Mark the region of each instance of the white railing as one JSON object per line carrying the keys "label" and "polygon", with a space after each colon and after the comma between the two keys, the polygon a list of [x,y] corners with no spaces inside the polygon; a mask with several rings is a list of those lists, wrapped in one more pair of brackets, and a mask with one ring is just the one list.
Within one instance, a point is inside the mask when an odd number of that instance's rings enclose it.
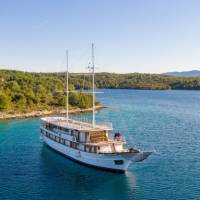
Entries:
{"label": "white railing", "polygon": [[94,126],[91,123],[85,122],[80,121],[71,119],[67,120],[66,118],[62,117],[54,117],[48,118],[49,117],[43,119],[46,121],[46,122],[56,124],[56,125],[65,127],[77,129],[77,128],[82,129],[90,128],[90,129],[94,128],[103,129],[110,129],[108,130],[112,129],[112,123],[106,122],[96,122]]}

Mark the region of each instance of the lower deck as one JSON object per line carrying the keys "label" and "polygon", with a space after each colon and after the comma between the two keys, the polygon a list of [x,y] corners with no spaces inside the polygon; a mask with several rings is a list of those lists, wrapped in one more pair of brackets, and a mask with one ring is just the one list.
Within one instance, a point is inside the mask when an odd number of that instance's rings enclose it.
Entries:
{"label": "lower deck", "polygon": [[114,139],[110,139],[108,142],[102,141],[104,142],[94,143],[89,143],[79,142],[73,137],[63,137],[66,136],[61,133],[51,131],[42,127],[41,129],[41,133],[49,139],[68,147],[82,151],[92,153],[104,154],[107,153],[112,154],[121,153],[138,152],[138,150],[132,148],[130,149],[125,149],[124,146],[125,143],[120,141],[115,141]]}

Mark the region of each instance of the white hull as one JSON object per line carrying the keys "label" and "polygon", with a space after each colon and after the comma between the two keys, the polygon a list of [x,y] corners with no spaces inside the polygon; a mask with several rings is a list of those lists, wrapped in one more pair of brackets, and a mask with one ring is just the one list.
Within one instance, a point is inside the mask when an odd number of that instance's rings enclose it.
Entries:
{"label": "white hull", "polygon": [[[147,158],[151,153],[152,152],[145,152],[133,153],[135,152],[129,153],[117,153],[113,154],[105,153],[107,154],[90,153],[78,150],[78,149],[71,148],[67,146],[50,139],[44,135],[42,135],[43,141],[50,147],[63,155],[80,163],[94,167],[100,168],[117,172],[125,172],[132,161],[133,162],[138,162],[143,160]],[[123,160],[123,164],[116,164],[115,161],[118,160]]]}

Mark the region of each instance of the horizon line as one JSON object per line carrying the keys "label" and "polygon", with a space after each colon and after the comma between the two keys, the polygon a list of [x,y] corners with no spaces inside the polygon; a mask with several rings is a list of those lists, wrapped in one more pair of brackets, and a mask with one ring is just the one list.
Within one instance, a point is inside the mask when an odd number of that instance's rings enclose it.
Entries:
{"label": "horizon line", "polygon": [[[156,72],[136,72],[138,71],[130,72],[117,72],[105,71],[101,71],[95,72],[96,74],[98,73],[102,73],[119,74],[131,74],[135,73],[140,74],[150,74],[165,75],[167,73],[180,73],[185,72],[200,71],[200,70],[196,69],[192,69],[194,70],[189,70],[177,71],[173,70],[175,71],[160,72],[162,73]],[[45,71],[47,72],[41,71],[32,71],[20,69],[5,68],[1,68],[3,69],[0,69],[0,71],[4,71],[2,70],[9,71],[15,71],[27,73],[45,73],[43,74],[48,73],[63,73],[67,72],[65,70],[59,71]],[[77,74],[82,74],[86,73],[86,74],[90,72],[85,72],[83,71],[79,72],[75,72],[71,71],[70,73]]]}

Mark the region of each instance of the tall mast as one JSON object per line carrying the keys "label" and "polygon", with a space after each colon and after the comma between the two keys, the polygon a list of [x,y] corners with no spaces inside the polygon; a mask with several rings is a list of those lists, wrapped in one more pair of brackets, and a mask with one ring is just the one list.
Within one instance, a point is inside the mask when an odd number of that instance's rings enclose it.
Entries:
{"label": "tall mast", "polygon": [[94,78],[94,71],[95,67],[94,62],[94,45],[92,42],[92,89],[93,103],[93,109],[92,110],[93,112],[92,125],[95,126],[95,93]]}
{"label": "tall mast", "polygon": [[69,85],[68,81],[69,77],[68,66],[68,50],[66,50],[66,116],[67,122],[69,117],[68,114],[68,101],[69,97],[67,96],[69,96],[69,92],[68,83]]}

